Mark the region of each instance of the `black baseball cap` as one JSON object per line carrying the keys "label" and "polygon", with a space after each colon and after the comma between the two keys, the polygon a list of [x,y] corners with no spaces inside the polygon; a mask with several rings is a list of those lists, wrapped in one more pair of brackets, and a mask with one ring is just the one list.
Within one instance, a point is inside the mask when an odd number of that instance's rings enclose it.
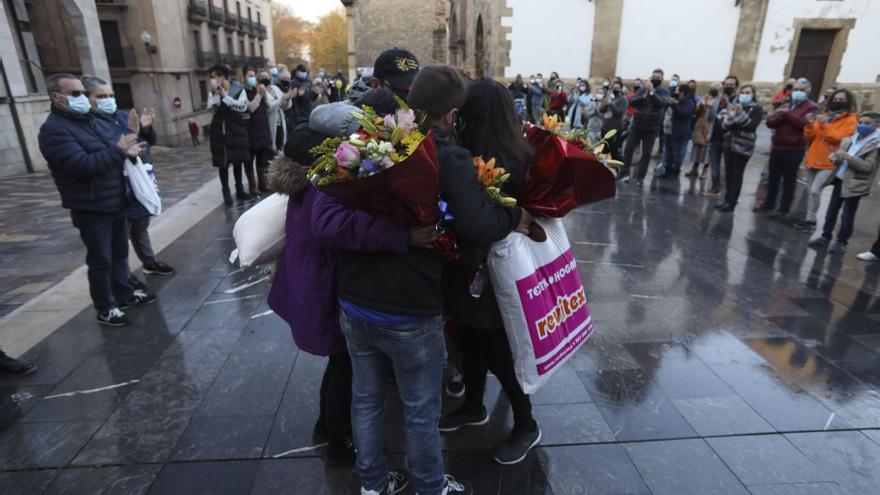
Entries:
{"label": "black baseball cap", "polygon": [[408,91],[413,81],[419,70],[419,63],[417,58],[410,51],[395,47],[381,53],[374,63],[373,75],[376,79],[388,81],[393,88],[400,91]]}

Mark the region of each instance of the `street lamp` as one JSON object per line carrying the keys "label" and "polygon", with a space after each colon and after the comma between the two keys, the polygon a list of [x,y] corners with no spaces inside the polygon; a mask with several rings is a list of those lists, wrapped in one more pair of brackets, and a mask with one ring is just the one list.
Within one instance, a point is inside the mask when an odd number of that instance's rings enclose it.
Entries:
{"label": "street lamp", "polygon": [[144,45],[147,52],[151,55],[157,53],[157,47],[151,44],[152,38],[148,31],[144,30],[140,35],[140,39]]}

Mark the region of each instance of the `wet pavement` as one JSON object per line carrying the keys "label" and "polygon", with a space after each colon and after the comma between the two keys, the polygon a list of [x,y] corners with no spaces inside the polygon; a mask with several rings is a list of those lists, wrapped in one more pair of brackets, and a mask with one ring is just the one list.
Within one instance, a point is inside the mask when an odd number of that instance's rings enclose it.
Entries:
{"label": "wet pavement", "polygon": [[[751,209],[767,155],[757,154],[749,167],[742,204],[734,216],[718,214],[700,193],[700,181],[653,182],[643,190],[622,186],[617,199],[577,210],[565,220],[590,298],[596,334],[533,398],[535,415],[544,432],[542,445],[521,464],[502,468],[491,462],[491,448],[504,439],[512,424],[509,406],[496,381],[490,380],[486,403],[492,419],[488,426],[443,436],[449,472],[473,484],[477,494],[754,494],[880,494],[880,264],[865,265],[854,258],[874,240],[880,209],[876,197],[862,203],[850,254],[836,257],[807,248],[808,236]],[[40,372],[26,378],[0,380],[0,493],[251,494],[357,494],[357,477],[350,470],[326,466],[311,439],[324,360],[296,350],[285,323],[266,308],[267,283],[261,270],[240,270],[228,263],[231,225],[245,206],[238,206],[217,209],[160,253],[180,270],[171,278],[146,278],[161,298],[157,304],[132,311],[133,326],[110,330],[95,326],[91,310],[85,310],[23,356],[40,366]],[[389,395],[386,435],[390,455],[397,464],[403,463],[400,402]]]}
{"label": "wet pavement", "polygon": [[[42,293],[85,262],[85,251],[76,229],[72,226],[69,211],[61,207],[61,200],[50,174],[46,172],[0,179],[0,318]],[[217,175],[211,164],[207,143],[197,148],[188,147],[174,148],[155,147],[152,153],[165,211]]]}

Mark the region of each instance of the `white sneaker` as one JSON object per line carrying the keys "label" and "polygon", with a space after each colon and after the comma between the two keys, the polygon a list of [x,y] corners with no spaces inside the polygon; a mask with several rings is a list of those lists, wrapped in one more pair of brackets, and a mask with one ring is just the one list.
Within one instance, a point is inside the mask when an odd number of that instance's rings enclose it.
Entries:
{"label": "white sneaker", "polygon": [[870,251],[866,251],[857,255],[857,259],[864,261],[876,261],[880,260],[874,253]]}
{"label": "white sneaker", "polygon": [[362,487],[361,490],[361,495],[397,495],[403,492],[409,485],[409,479],[403,471],[392,470],[387,474],[389,475],[388,484],[380,491],[372,490],[368,490]]}

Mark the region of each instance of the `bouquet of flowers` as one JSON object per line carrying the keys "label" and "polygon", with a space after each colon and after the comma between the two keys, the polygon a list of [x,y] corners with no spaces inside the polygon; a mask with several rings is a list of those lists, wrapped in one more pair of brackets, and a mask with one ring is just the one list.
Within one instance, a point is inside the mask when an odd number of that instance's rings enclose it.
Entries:
{"label": "bouquet of flowers", "polygon": [[501,190],[502,186],[510,179],[510,174],[502,167],[496,167],[494,157],[487,162],[480,156],[473,158],[477,176],[483,188],[484,193],[487,199],[502,206],[510,208],[516,206],[517,202],[515,198],[509,197],[504,195]]}
{"label": "bouquet of flowers", "polygon": [[617,133],[616,129],[609,130],[600,140],[595,143],[591,141],[589,130],[587,129],[570,128],[565,126],[565,122],[559,121],[556,115],[548,116],[546,113],[543,118],[543,128],[562,138],[571,143],[589,155],[593,156],[609,168],[615,168],[623,166],[623,162],[616,160],[608,153],[603,152],[610,139],[614,137]]}
{"label": "bouquet of flowers", "polygon": [[577,130],[563,130],[561,125],[555,118],[545,119],[545,128],[527,124],[525,131],[527,139],[535,151],[532,161],[520,191],[520,204],[536,216],[557,218],[562,217],[576,207],[614,197],[616,193],[615,175],[609,167],[609,158],[600,154],[605,144],[601,141],[594,148],[587,135],[581,136]]}
{"label": "bouquet of flowers", "polygon": [[393,115],[379,116],[371,107],[363,106],[363,114],[353,113],[362,129],[346,138],[328,138],[320,145],[310,151],[318,157],[308,174],[309,179],[318,189],[339,199],[350,206],[407,225],[427,225],[435,223],[438,218],[439,184],[439,167],[433,133],[425,130],[424,119],[417,119],[416,114],[399,98],[400,109]]}

